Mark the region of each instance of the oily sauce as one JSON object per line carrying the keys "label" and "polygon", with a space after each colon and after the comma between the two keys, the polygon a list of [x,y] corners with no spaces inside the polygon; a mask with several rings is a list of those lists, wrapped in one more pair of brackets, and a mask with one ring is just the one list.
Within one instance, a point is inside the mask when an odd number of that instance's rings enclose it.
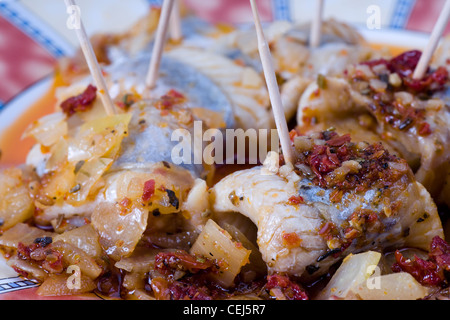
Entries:
{"label": "oily sauce", "polygon": [[44,93],[42,97],[29,107],[17,120],[4,130],[0,138],[0,168],[15,166],[17,166],[24,163],[28,153],[35,142],[33,138],[23,138],[23,134],[29,125],[40,118],[55,111],[56,98],[55,93],[56,89],[64,84],[59,76],[55,74],[50,90]]}

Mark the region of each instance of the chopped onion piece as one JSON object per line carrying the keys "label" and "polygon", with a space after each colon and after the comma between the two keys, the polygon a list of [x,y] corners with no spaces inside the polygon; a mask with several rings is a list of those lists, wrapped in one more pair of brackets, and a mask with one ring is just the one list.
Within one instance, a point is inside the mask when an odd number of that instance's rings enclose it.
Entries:
{"label": "chopped onion piece", "polygon": [[69,144],[68,159],[71,162],[75,162],[92,159],[97,157],[114,158],[117,154],[120,148],[121,143],[123,139],[128,133],[128,125],[131,119],[131,114],[120,114],[90,121],[82,125],[74,140]]}
{"label": "chopped onion piece", "polygon": [[98,158],[100,159],[95,159],[85,162],[77,173],[75,177],[75,183],[74,187],[70,190],[70,194],[67,200],[69,203],[74,204],[86,201],[91,192],[96,184],[101,178],[104,173],[109,169],[113,162],[113,159],[102,158]]}
{"label": "chopped onion piece", "polygon": [[25,185],[22,171],[17,168],[10,168],[0,172],[0,219],[0,231],[3,231],[11,227],[32,217],[34,210],[34,202],[29,193],[27,185]]}
{"label": "chopped onion piece", "polygon": [[217,225],[214,221],[210,219],[203,228],[203,230],[192,247],[190,253],[204,256],[209,258],[215,259],[219,265],[219,273],[211,275],[213,278],[225,287],[230,287],[233,283],[235,278],[240,271],[242,266],[246,265],[249,261],[249,258],[251,251],[246,249],[242,244],[234,241],[228,232]]}
{"label": "chopped onion piece", "polygon": [[372,251],[362,253],[353,255],[353,254],[348,255],[343,261],[343,262],[327,285],[318,295],[315,299],[322,300],[336,298],[345,299],[350,291],[351,290],[365,281],[370,277],[378,264],[381,257],[380,253]]}
{"label": "chopped onion piece", "polygon": [[24,133],[24,137],[32,137],[36,139],[38,143],[44,146],[48,147],[56,143],[60,138],[65,136],[68,132],[68,128],[66,120],[66,116],[61,112],[57,112],[48,115],[34,122]]}
{"label": "chopped onion piece", "polygon": [[404,272],[374,276],[363,282],[351,291],[356,295],[356,297],[363,300],[415,300],[424,298],[428,293],[428,289],[417,282],[411,274]]}

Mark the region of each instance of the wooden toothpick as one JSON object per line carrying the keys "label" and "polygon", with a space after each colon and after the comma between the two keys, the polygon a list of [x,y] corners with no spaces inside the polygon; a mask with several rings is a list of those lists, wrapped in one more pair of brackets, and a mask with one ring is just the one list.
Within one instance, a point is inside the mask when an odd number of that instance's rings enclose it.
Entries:
{"label": "wooden toothpick", "polygon": [[441,38],[450,16],[450,0],[446,0],[444,7],[433,29],[426,47],[422,54],[416,67],[413,74],[413,79],[419,80],[423,78],[425,74],[429,64],[433,56],[435,50]]}
{"label": "wooden toothpick", "polygon": [[182,29],[181,24],[180,5],[179,0],[175,0],[174,2],[170,20],[170,28],[169,26],[171,40],[175,42],[176,43],[180,42],[182,39]]}
{"label": "wooden toothpick", "polygon": [[[78,17],[79,19],[77,27],[74,28],[81,47],[83,53],[96,86],[98,89],[99,94],[106,112],[108,115],[112,115],[116,114],[116,110],[113,102],[110,96],[107,86],[97,59],[80,17]],[[65,0],[66,6],[68,8],[74,8],[76,5],[74,0]]]}
{"label": "wooden toothpick", "polygon": [[324,0],[315,0],[316,2],[316,7],[314,13],[314,15],[312,21],[310,33],[310,47],[312,48],[316,48],[320,46],[322,21],[323,9]]}
{"label": "wooden toothpick", "polygon": [[156,33],[154,45],[150,62],[150,64],[146,79],[146,85],[148,89],[152,89],[156,86],[162,54],[164,49],[164,46],[166,39],[169,22],[171,16],[174,3],[174,0],[164,0],[161,11],[161,15]]}
{"label": "wooden toothpick", "polygon": [[259,52],[271,102],[275,121],[280,140],[283,155],[286,162],[293,164],[294,159],[292,146],[290,138],[281,98],[273,64],[272,58],[269,47],[265,38],[258,11],[255,0],[250,0],[252,8],[258,41]]}

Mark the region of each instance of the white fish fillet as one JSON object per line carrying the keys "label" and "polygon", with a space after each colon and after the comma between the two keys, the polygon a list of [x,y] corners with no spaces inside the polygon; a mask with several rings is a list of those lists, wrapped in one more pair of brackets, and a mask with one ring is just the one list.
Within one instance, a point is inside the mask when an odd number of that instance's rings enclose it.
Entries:
{"label": "white fish fillet", "polygon": [[[367,231],[355,242],[345,250],[345,254],[376,248],[380,249],[391,246],[416,246],[426,249],[433,236],[443,234],[436,207],[428,193],[421,184],[410,179],[407,175],[392,187],[394,191],[388,196],[373,188],[361,194],[353,193],[347,194],[338,204],[330,201],[331,190],[327,190],[314,185],[307,179],[303,179],[293,172],[286,176],[262,174],[261,167],[231,173],[212,188],[213,207],[216,212],[239,212],[252,220],[258,228],[257,242],[263,258],[271,272],[284,272],[296,276],[315,277],[327,271],[329,266],[340,259],[327,254],[331,252],[324,237],[319,234],[325,223],[332,222],[337,226],[345,225],[352,213],[361,208],[382,212],[387,211],[391,203],[397,202],[402,205],[394,215],[381,218],[384,232]],[[290,247],[283,238],[294,233],[301,239],[298,246]],[[304,204],[292,205],[288,200],[298,194],[304,199]]]}
{"label": "white fish fillet", "polygon": [[194,67],[214,81],[227,95],[234,107],[234,113],[238,127],[246,129],[251,128],[271,128],[273,125],[273,118],[268,93],[263,78],[255,71],[251,68],[237,64],[232,60],[224,56],[196,48],[180,47],[166,53],[168,57],[172,58]]}

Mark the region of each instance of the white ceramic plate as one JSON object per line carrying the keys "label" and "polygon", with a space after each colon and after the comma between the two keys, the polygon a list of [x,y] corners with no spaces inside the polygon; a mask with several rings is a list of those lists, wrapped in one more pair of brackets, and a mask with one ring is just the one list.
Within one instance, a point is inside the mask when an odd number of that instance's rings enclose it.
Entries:
{"label": "white ceramic plate", "polygon": [[[6,105],[0,114],[0,136],[12,124],[30,107],[51,88],[53,79],[52,75],[49,76],[39,81],[22,92]],[[409,31],[393,30],[371,31],[367,29],[361,29],[360,32],[370,43],[383,44],[390,46],[403,47],[406,49],[423,49],[427,43],[428,35]],[[30,281],[27,282],[20,278],[18,278],[16,273],[11,268],[7,266],[3,258],[0,256],[0,300],[6,298],[11,299],[11,292],[19,290],[28,289],[23,292],[23,297],[28,299],[33,297],[33,290],[30,294],[31,289],[37,285]],[[13,297],[17,299],[17,291]]]}

